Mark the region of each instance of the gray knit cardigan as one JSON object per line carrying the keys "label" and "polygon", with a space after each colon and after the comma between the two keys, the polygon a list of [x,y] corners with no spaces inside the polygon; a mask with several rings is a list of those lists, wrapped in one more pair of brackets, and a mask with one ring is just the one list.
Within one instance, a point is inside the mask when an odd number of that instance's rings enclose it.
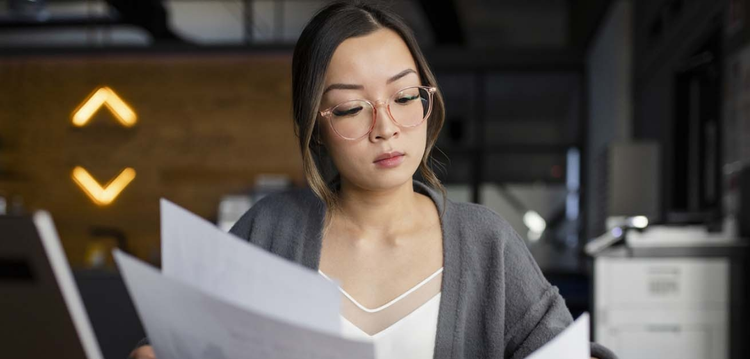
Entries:
{"label": "gray knit cardigan", "polygon": [[[443,235],[444,267],[434,359],[465,358],[524,358],[550,340],[572,322],[572,317],[557,289],[546,280],[523,241],[507,222],[489,208],[477,204],[453,202],[419,181],[414,181],[414,190],[430,197],[442,214],[441,223]],[[309,189],[296,189],[266,197],[253,206],[229,231],[273,253],[318,271],[321,251],[321,233],[326,208],[323,202]],[[613,353],[601,345],[591,343],[592,356],[602,359],[617,359]]]}

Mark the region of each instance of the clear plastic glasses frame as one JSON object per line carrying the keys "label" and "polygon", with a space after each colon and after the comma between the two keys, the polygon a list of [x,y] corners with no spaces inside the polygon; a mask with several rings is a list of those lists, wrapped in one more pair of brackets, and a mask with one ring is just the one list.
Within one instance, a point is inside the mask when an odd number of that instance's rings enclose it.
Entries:
{"label": "clear plastic glasses frame", "polygon": [[[358,140],[370,134],[375,127],[379,105],[385,105],[389,117],[398,127],[410,128],[420,126],[430,115],[432,110],[433,100],[433,96],[437,89],[436,87],[426,86],[410,86],[401,89],[392,94],[387,102],[381,101],[372,102],[365,99],[360,99],[347,101],[328,108],[320,112],[321,116],[328,119],[329,126],[340,137],[347,140]],[[338,108],[353,104],[359,102],[367,103],[372,109],[372,120],[369,128],[367,132],[357,137],[348,137],[340,133],[333,124],[333,119],[334,111]],[[391,107],[398,95],[411,89],[416,89],[425,91],[427,95],[428,107],[424,112],[423,117],[418,123],[411,125],[405,125],[399,122],[394,116]]]}

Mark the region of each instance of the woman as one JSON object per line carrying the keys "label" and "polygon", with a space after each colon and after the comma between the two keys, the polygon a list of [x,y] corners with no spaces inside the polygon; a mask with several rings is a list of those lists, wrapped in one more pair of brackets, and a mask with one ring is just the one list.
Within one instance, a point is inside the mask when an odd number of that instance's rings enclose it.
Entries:
{"label": "woman", "polygon": [[[265,249],[339,280],[344,297],[341,324],[345,335],[375,341],[377,358],[522,358],[539,348],[573,321],[558,291],[546,281],[524,244],[508,223],[483,205],[450,202],[430,166],[430,155],[444,120],[443,100],[433,76],[409,28],[396,16],[369,4],[333,3],[319,12],[302,32],[293,54],[293,114],[309,189],[296,190],[264,198],[239,220],[231,232]],[[592,354],[602,358],[615,357],[604,348],[592,343]],[[150,346],[141,347],[133,353],[136,358],[154,357]],[[417,169],[427,184],[412,179]]]}

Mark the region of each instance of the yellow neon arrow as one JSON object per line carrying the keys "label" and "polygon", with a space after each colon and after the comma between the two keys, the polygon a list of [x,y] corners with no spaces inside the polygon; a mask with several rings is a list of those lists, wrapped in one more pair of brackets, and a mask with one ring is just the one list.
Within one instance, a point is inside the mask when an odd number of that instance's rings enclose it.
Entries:
{"label": "yellow neon arrow", "polygon": [[102,187],[84,168],[78,166],[73,169],[72,178],[91,199],[97,204],[102,206],[110,204],[124,189],[135,177],[135,170],[129,167],[124,169],[118,176]]}
{"label": "yellow neon arrow", "polygon": [[135,125],[137,118],[135,113],[113,90],[105,86],[99,88],[82,103],[73,113],[72,118],[72,122],[74,126],[81,127],[85,126],[93,116],[102,106],[106,106],[123,126],[128,127]]}

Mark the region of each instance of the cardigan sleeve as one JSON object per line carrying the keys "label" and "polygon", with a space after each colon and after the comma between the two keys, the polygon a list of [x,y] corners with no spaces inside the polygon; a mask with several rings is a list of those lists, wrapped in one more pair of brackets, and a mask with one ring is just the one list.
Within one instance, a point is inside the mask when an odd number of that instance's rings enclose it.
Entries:
{"label": "cardigan sleeve", "polygon": [[501,244],[505,275],[504,281],[506,298],[505,303],[505,343],[506,357],[514,359],[524,358],[546,343],[572,323],[572,317],[557,289],[547,281],[520,236],[506,223],[501,238],[505,239]]}
{"label": "cardigan sleeve", "polygon": [[[573,319],[557,287],[551,285],[546,279],[524,242],[514,230],[507,224],[505,231],[503,246],[503,258],[505,265],[505,284],[506,302],[505,325],[505,354],[507,358],[518,359],[526,357],[552,339],[572,323]],[[596,343],[591,343],[591,356],[601,359],[614,359],[618,358],[610,350]]]}

